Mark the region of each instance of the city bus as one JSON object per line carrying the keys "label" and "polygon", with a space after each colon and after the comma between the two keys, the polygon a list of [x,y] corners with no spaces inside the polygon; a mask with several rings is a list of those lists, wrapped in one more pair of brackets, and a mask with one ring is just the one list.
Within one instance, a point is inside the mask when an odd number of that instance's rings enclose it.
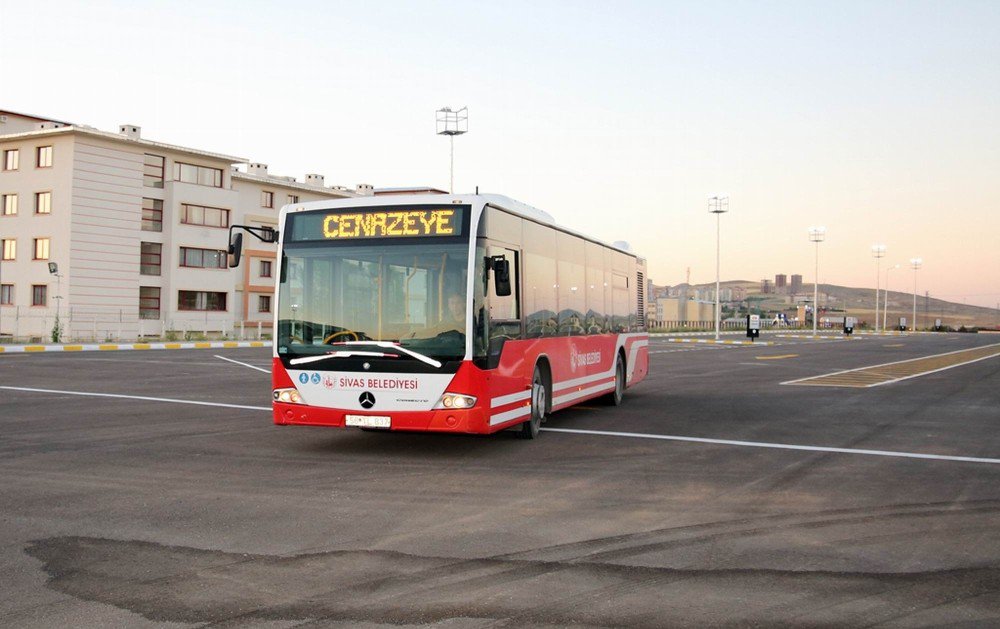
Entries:
{"label": "city bus", "polygon": [[[624,242],[609,244],[560,226],[545,212],[497,194],[368,197],[294,204],[281,208],[278,229],[234,225],[278,246],[273,353],[273,419],[275,424],[488,434],[514,428],[524,438],[533,439],[551,413],[597,397],[619,406],[627,388],[641,381],[648,372],[648,341],[644,313],[646,263]],[[230,264],[238,265],[243,233],[231,231]]]}

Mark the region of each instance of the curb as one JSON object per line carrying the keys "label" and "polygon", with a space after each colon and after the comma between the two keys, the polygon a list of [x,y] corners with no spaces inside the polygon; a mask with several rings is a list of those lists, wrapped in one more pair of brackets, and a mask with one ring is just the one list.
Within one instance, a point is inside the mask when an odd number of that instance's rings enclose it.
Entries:
{"label": "curb", "polygon": [[273,346],[270,341],[219,341],[215,342],[189,342],[177,343],[169,342],[147,343],[117,344],[77,344],[0,346],[0,354],[7,353],[71,352],[104,351],[196,349],[264,348]]}
{"label": "curb", "polygon": [[801,339],[816,340],[845,341],[855,339],[860,335],[848,336],[820,335],[815,336],[808,334],[777,334],[779,338]]}
{"label": "curb", "polygon": [[738,340],[727,340],[701,339],[679,338],[666,338],[665,341],[669,343],[685,343],[708,344],[730,345],[753,346],[768,346],[774,344],[769,341],[761,341],[757,342]]}

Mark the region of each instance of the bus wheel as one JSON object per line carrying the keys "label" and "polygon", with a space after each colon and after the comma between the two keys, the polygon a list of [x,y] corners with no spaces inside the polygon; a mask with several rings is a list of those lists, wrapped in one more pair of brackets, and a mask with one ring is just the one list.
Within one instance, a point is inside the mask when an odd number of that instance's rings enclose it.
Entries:
{"label": "bus wheel", "polygon": [[613,391],[605,396],[604,400],[607,404],[615,406],[621,405],[625,391],[626,379],[625,364],[620,355],[617,355],[615,365],[615,387]]}
{"label": "bus wheel", "polygon": [[531,400],[531,414],[530,419],[521,424],[521,431],[517,434],[524,439],[533,439],[537,437],[539,433],[541,425],[545,418],[545,414],[548,402],[548,393],[546,384],[540,367],[536,365],[532,380],[530,402]]}

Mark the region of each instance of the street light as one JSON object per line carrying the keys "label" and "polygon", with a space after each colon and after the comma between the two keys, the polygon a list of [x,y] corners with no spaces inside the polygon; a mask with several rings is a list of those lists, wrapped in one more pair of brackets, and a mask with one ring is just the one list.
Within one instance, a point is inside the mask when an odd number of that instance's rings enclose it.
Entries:
{"label": "street light", "polygon": [[886,246],[883,244],[876,244],[871,247],[872,254],[876,261],[876,283],[875,306],[875,332],[878,333],[879,329],[879,320],[880,272],[880,259],[885,256],[886,250]]}
{"label": "street light", "polygon": [[814,290],[813,313],[813,336],[816,338],[818,329],[818,282],[819,284],[818,270],[819,243],[825,241],[826,227],[810,227],[808,231],[810,241],[816,243],[815,254],[815,273]]}
{"label": "street light", "polygon": [[721,214],[728,212],[729,206],[729,197],[724,195],[717,195],[708,198],[709,212],[715,214],[717,219],[717,266],[715,298],[715,340],[719,340],[720,336],[720,323],[721,319],[720,304],[720,224]]}
{"label": "street light", "polygon": [[887,311],[889,294],[889,286],[888,282],[889,276],[889,271],[897,269],[901,266],[898,263],[893,266],[887,268],[885,275],[885,291],[883,302],[883,310],[882,327],[883,331],[888,330]]}
{"label": "street light", "polygon": [[454,137],[468,132],[468,119],[467,106],[454,111],[449,107],[444,107],[436,111],[436,134],[448,136],[450,141],[450,193],[454,195]]}
{"label": "street light", "polygon": [[55,331],[53,341],[57,343],[61,341],[61,319],[60,315],[62,295],[61,294],[61,279],[62,275],[58,271],[58,264],[54,262],[48,262],[48,270],[50,274],[56,277],[57,281],[57,293],[54,297],[57,304],[57,309],[55,325],[54,327]]}
{"label": "street light", "polygon": [[916,310],[917,288],[917,275],[916,271],[920,269],[922,265],[922,258],[917,257],[910,260],[911,267],[914,271],[914,282],[913,305],[913,317],[911,325],[911,331],[916,332],[917,327]]}

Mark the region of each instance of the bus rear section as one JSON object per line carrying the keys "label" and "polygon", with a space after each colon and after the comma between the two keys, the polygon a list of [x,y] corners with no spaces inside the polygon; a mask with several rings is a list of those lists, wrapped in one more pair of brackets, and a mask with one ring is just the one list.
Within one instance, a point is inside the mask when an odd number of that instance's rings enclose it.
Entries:
{"label": "bus rear section", "polygon": [[643,314],[645,261],[620,246],[611,246],[557,227],[548,215],[508,199],[489,195],[396,198],[389,202],[371,199],[309,204],[283,209],[273,368],[274,423],[279,424],[476,433],[489,433],[518,426],[525,437],[533,437],[550,413],[599,396],[619,404],[626,389],[642,380],[648,371],[648,343]]}

